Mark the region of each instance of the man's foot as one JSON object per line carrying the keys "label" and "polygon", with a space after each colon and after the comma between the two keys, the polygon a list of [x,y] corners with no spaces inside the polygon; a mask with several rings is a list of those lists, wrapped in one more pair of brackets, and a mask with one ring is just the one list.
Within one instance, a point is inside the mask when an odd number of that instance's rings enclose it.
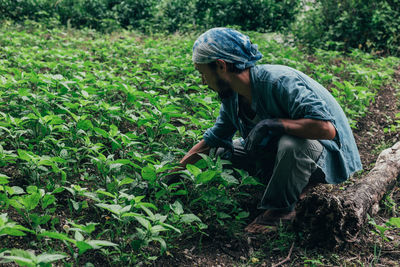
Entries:
{"label": "man's foot", "polygon": [[263,214],[259,215],[256,219],[245,228],[245,231],[249,233],[267,233],[273,231],[275,231],[280,224],[287,224],[293,222],[296,216],[295,210],[288,212],[272,210],[266,210]]}

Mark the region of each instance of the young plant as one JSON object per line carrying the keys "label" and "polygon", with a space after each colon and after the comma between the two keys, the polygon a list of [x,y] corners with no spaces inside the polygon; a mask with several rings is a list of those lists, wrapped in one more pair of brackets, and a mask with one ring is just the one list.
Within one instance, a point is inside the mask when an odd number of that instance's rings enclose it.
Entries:
{"label": "young plant", "polygon": [[0,259],[2,259],[1,263],[7,263],[14,262],[21,266],[34,267],[39,266],[48,267],[53,266],[54,261],[55,262],[69,257],[63,254],[53,254],[43,253],[39,255],[35,255],[35,253],[31,251],[27,250],[15,249],[7,250],[1,253],[0,254]]}
{"label": "young plant", "polygon": [[35,232],[31,230],[14,222],[9,219],[6,213],[2,213],[4,214],[0,214],[0,237],[5,235],[16,236],[25,236],[27,232],[28,233],[33,233]]}

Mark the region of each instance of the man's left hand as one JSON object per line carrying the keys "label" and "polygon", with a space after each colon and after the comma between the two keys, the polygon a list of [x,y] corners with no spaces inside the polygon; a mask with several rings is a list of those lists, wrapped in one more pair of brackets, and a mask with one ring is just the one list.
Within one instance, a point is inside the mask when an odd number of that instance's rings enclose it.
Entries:
{"label": "man's left hand", "polygon": [[249,153],[254,153],[263,138],[267,136],[268,132],[271,132],[275,134],[280,134],[285,132],[284,127],[280,119],[267,119],[260,121],[250,132],[245,141],[245,145],[244,149]]}

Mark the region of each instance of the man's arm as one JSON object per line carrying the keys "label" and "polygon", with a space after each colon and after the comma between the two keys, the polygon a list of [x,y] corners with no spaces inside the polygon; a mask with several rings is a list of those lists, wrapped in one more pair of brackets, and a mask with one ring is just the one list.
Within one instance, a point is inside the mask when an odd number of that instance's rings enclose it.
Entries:
{"label": "man's arm", "polygon": [[313,119],[308,119],[304,118],[302,119],[293,120],[289,119],[280,119],[283,125],[284,131],[285,133],[302,138],[309,139],[325,139],[330,140],[336,137],[336,129],[330,121],[326,121]]}
{"label": "man's arm", "polygon": [[260,143],[269,133],[280,134],[287,134],[295,136],[306,139],[333,139],[336,135],[336,130],[332,123],[328,121],[313,119],[304,118],[295,120],[289,119],[266,119],[261,121],[251,130],[246,139],[245,146],[245,150],[250,153],[255,150]]}
{"label": "man's arm", "polygon": [[188,164],[193,164],[202,158],[197,153],[208,154],[211,148],[210,148],[203,139],[203,140],[202,140],[190,149],[190,151],[181,159],[180,163],[182,167],[184,167]]}

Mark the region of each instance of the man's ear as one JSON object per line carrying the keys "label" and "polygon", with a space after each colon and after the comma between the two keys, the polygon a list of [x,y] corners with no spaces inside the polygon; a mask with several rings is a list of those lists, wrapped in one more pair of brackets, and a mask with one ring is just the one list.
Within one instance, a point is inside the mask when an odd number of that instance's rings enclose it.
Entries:
{"label": "man's ear", "polygon": [[222,71],[223,73],[227,72],[227,65],[225,61],[221,59],[217,59],[216,62],[217,67],[217,71]]}

